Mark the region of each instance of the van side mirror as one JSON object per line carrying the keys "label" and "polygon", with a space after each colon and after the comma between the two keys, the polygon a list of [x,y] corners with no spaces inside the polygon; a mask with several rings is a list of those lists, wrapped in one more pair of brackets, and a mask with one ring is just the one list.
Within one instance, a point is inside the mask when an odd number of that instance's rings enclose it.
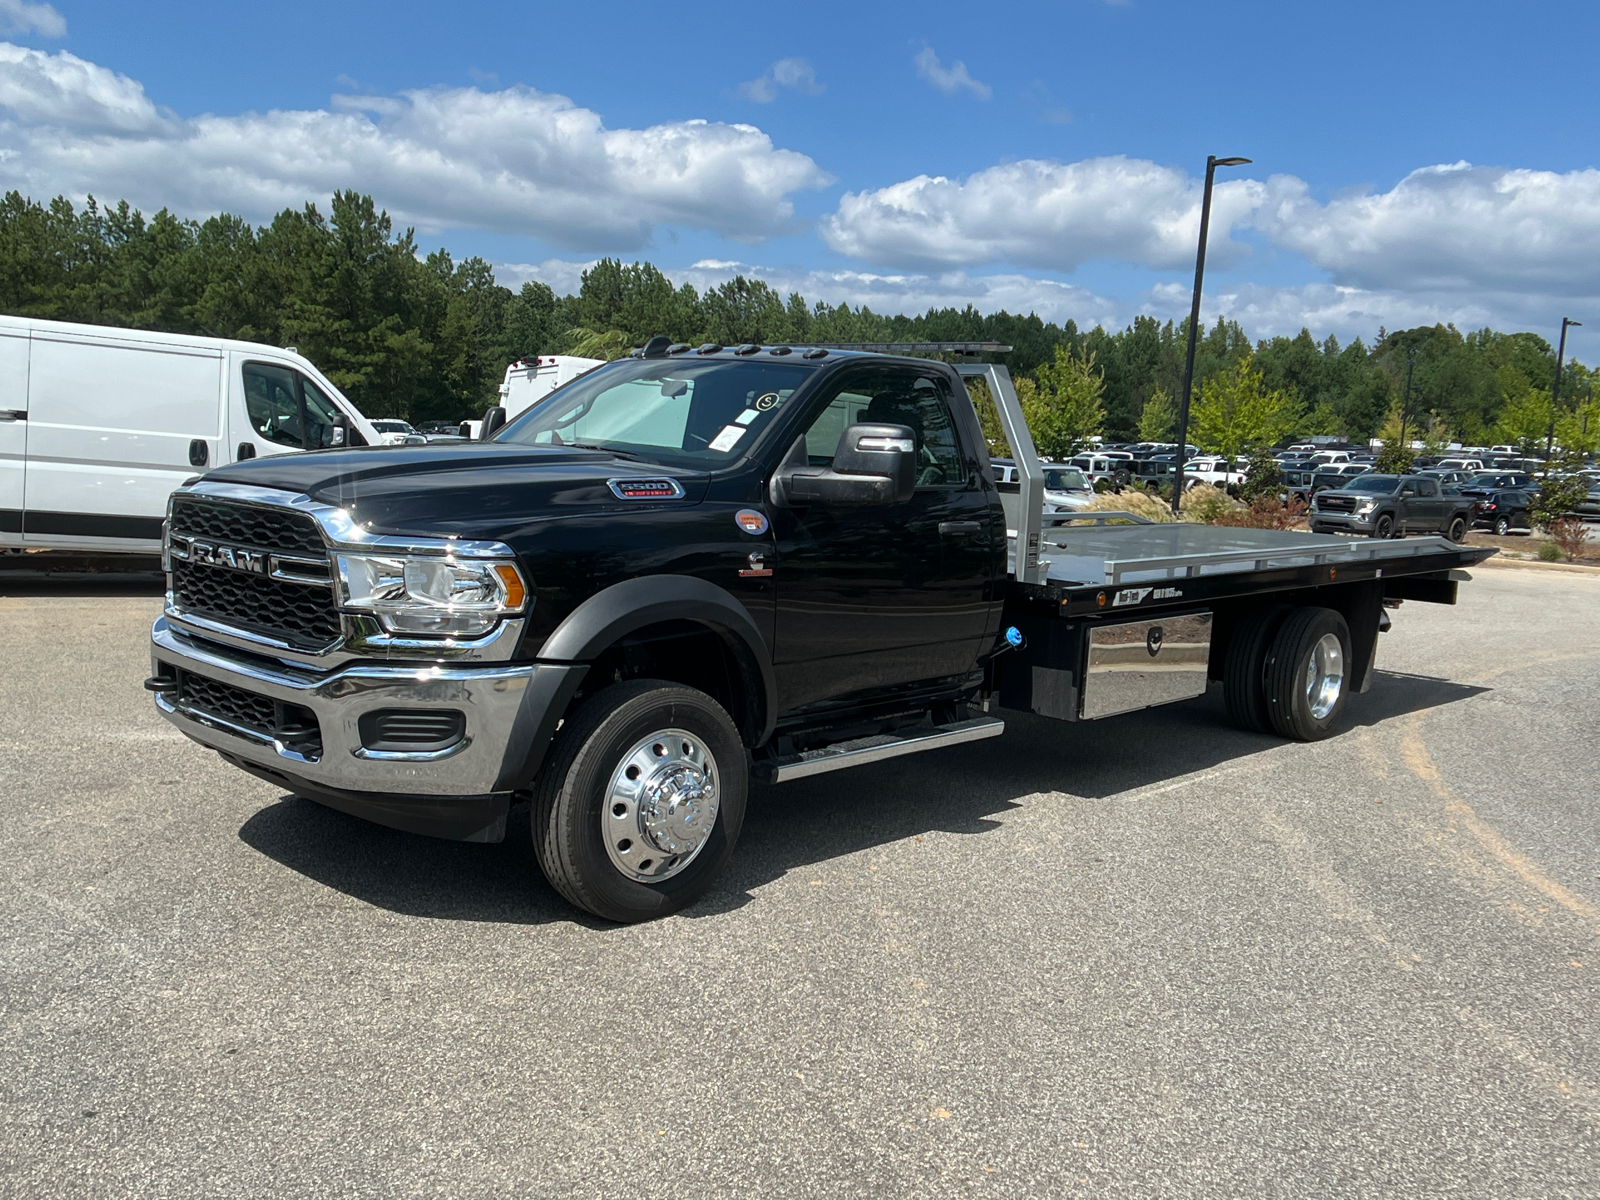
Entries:
{"label": "van side mirror", "polygon": [[340,412],[335,414],[330,432],[329,444],[333,447],[341,447],[347,444],[347,419],[344,413]]}
{"label": "van side mirror", "polygon": [[489,408],[484,415],[479,435],[479,440],[487,441],[501,428],[507,423],[507,410],[502,406],[497,405]]}
{"label": "van side mirror", "polygon": [[916,461],[915,436],[907,426],[882,424],[860,424],[848,426],[839,440],[831,467],[810,466],[803,436],[798,438],[774,474],[771,487],[771,498],[778,507],[796,507],[814,504],[829,507],[883,506],[907,502],[916,486]]}

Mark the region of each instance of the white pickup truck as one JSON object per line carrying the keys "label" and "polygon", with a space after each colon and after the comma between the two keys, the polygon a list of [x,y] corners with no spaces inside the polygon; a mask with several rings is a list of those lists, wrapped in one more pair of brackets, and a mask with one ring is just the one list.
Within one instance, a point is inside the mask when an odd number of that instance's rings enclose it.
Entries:
{"label": "white pickup truck", "polygon": [[1217,486],[1239,485],[1243,483],[1246,473],[1242,468],[1231,463],[1227,458],[1219,456],[1202,456],[1185,462],[1185,490],[1200,482]]}

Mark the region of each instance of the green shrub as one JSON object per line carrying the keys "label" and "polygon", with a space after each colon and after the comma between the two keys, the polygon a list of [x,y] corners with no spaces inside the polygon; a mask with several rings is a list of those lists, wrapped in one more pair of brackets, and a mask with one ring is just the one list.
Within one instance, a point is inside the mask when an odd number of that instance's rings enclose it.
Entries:
{"label": "green shrub", "polygon": [[1574,475],[1548,477],[1530,505],[1530,517],[1534,525],[1542,530],[1548,530],[1553,524],[1573,511],[1587,496],[1588,486],[1581,477]]}
{"label": "green shrub", "polygon": [[1417,455],[1405,445],[1385,443],[1379,453],[1373,468],[1374,472],[1380,474],[1407,474],[1412,468]]}
{"label": "green shrub", "polygon": [[1537,552],[1538,559],[1547,562],[1556,562],[1561,560],[1562,556],[1561,550],[1553,540],[1545,540],[1540,543]]}
{"label": "green shrub", "polygon": [[1239,498],[1248,505],[1261,496],[1268,495],[1276,496],[1283,486],[1283,477],[1281,469],[1270,447],[1260,446],[1251,453],[1245,479],[1238,489]]}

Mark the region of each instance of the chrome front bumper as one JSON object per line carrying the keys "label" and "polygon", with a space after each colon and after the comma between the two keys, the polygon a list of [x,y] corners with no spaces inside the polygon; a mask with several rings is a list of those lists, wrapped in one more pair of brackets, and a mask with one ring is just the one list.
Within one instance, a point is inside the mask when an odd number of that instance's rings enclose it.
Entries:
{"label": "chrome front bumper", "polygon": [[[320,727],[321,751],[315,758],[260,732],[158,693],[155,701],[162,714],[190,738],[242,762],[329,792],[366,794],[375,797],[482,797],[523,787],[531,752],[541,734],[545,740],[585,668],[561,664],[487,664],[349,665],[322,673],[187,635],[162,616],[152,627],[153,676],[171,667],[314,712]],[[397,708],[453,709],[466,714],[465,738],[446,750],[417,753],[371,751],[363,747],[358,721],[366,712]]]}

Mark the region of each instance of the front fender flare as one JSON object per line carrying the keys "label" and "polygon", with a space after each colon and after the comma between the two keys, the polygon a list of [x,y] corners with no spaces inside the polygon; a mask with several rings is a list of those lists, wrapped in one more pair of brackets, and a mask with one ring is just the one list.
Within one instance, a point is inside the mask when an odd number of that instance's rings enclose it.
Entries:
{"label": "front fender flare", "polygon": [[756,746],[765,742],[772,734],[778,715],[777,685],[769,649],[748,609],[726,590],[700,577],[672,574],[643,576],[610,586],[584,601],[559,624],[536,654],[541,662],[588,663],[625,635],[646,626],[669,620],[688,620],[709,627],[721,635],[736,655],[758,702]]}

